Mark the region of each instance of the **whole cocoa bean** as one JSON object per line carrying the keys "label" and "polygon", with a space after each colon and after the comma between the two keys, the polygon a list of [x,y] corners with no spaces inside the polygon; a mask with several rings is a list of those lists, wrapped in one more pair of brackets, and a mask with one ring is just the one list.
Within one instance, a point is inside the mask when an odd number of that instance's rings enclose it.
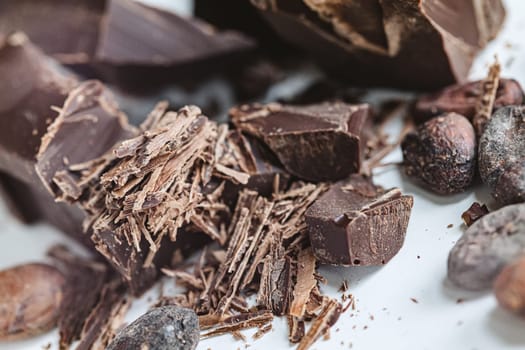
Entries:
{"label": "whole cocoa bean", "polygon": [[502,205],[523,202],[525,201],[525,106],[510,106],[501,108],[494,113],[487,123],[479,143],[479,169],[482,180],[490,187],[492,196]]}
{"label": "whole cocoa bean", "polygon": [[[476,81],[464,84],[449,86],[436,93],[425,95],[418,99],[415,104],[413,113],[416,123],[422,123],[436,116],[450,112],[455,112],[464,116],[471,120],[476,112],[476,105],[480,97],[481,92],[482,81]],[[512,79],[500,79],[494,104],[494,110],[504,106],[513,105],[518,105],[523,103],[523,91],[519,83]]]}
{"label": "whole cocoa bean", "polygon": [[0,340],[7,340],[18,339],[31,336],[48,330],[54,326],[57,320],[58,312],[63,295],[65,279],[59,270],[49,265],[35,263],[17,266],[0,272]]}
{"label": "whole cocoa bean", "polygon": [[525,253],[525,204],[516,204],[501,208],[482,217],[471,225],[457,242],[450,252],[448,260],[448,279],[458,286],[470,290],[482,290],[490,288],[495,278],[505,265]]}
{"label": "whole cocoa bean", "polygon": [[455,113],[449,113],[434,118],[419,126],[415,132],[407,134],[401,145],[403,153],[404,169],[407,176],[417,180],[422,186],[436,193],[445,195],[461,192],[470,186],[474,177],[476,166],[476,135],[471,123],[464,117]]}
{"label": "whole cocoa bean", "polygon": [[500,306],[510,311],[518,314],[525,315],[525,257],[521,257],[521,258],[506,266],[500,273],[496,279],[494,285],[494,292]]}
{"label": "whole cocoa bean", "polygon": [[182,350],[192,350],[196,348],[199,340],[199,325],[197,316],[194,311],[172,305],[167,305],[150,310],[119,332],[114,339],[108,346],[106,350],[150,349],[161,350],[169,350],[173,349]]}

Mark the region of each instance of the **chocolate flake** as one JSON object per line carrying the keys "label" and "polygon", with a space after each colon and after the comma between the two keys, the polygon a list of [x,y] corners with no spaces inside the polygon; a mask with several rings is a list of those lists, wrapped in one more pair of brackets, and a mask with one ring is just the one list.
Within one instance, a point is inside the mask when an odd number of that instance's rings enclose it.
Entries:
{"label": "chocolate flake", "polygon": [[464,212],[463,212],[461,216],[467,227],[471,226],[473,223],[485,215],[489,213],[489,211],[486,205],[485,204],[481,205],[480,203],[476,202],[475,202]]}
{"label": "chocolate flake", "polygon": [[496,62],[490,66],[487,78],[482,82],[481,89],[482,91],[476,106],[476,112],[473,118],[472,122],[478,136],[482,135],[485,125],[491,116],[496,98],[500,79],[500,74],[501,68],[499,63],[496,59]]}
{"label": "chocolate flake", "polygon": [[342,307],[340,303],[332,299],[327,301],[323,308],[321,312],[316,318],[308,331],[297,347],[297,350],[305,350],[309,348],[317,339],[327,333],[332,326],[336,323],[342,311]]}

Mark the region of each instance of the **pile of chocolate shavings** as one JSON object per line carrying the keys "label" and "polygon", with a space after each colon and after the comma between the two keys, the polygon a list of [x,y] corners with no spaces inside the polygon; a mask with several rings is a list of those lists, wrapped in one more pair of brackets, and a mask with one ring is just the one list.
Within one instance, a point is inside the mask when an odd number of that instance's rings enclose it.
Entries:
{"label": "pile of chocolate shavings", "polygon": [[[271,323],[274,316],[286,316],[289,324],[289,340],[293,343],[299,343],[298,349],[306,349],[318,338],[327,333],[342,312],[342,304],[320,293],[316,271],[316,262],[309,245],[304,219],[304,212],[328,187],[323,184],[318,185],[296,182],[286,192],[275,192],[269,200],[247,189],[241,192],[228,229],[229,240],[224,246],[206,248],[191,270],[163,270],[165,274],[175,277],[177,286],[187,288],[184,294],[163,298],[158,305],[173,304],[193,308],[199,316],[204,338],[228,333],[238,339],[245,339],[239,331],[249,328],[259,328],[253,337],[257,339],[271,330]],[[256,305],[250,307],[246,298],[256,294]],[[305,331],[306,322],[312,322],[309,331]]]}
{"label": "pile of chocolate shavings", "polygon": [[[141,126],[141,134],[117,145],[102,157],[82,164],[70,165],[67,171],[74,184],[72,194],[64,193],[63,198],[79,205],[88,213],[84,227],[93,229],[95,244],[98,236],[110,231],[117,239],[126,241],[137,255],[145,248],[149,250],[143,266],[151,265],[165,236],[175,242],[179,229],[192,225],[215,240],[216,244],[205,248],[199,260],[191,269],[161,270],[167,275],[174,277],[178,285],[185,288],[184,294],[160,299],[157,305],[174,304],[191,308],[198,313],[204,338],[228,333],[239,339],[245,339],[240,330],[257,327],[256,339],[271,331],[273,316],[287,316],[290,342],[299,344],[297,349],[306,349],[321,336],[325,336],[344,310],[338,300],[321,295],[315,260],[309,242],[304,215],[309,206],[329,188],[327,184],[315,184],[296,181],[284,190],[276,177],[271,196],[265,197],[245,187],[241,190],[233,211],[221,201],[226,182],[245,186],[258,169],[250,144],[240,132],[208,120],[197,107],[190,106],[168,113],[166,103],[160,103]],[[115,284],[109,292],[102,291],[97,305],[114,299],[113,291],[121,287]],[[105,317],[123,312],[125,303],[117,301],[117,308],[101,313]],[[96,337],[82,330],[83,337],[92,343]],[[246,299],[255,295],[255,305],[251,307]],[[103,322],[88,317],[87,323]],[[109,332],[103,339],[110,339]]]}
{"label": "pile of chocolate shavings", "polygon": [[88,214],[84,229],[92,228],[95,236],[104,232],[113,232],[117,238],[128,242],[137,252],[141,252],[143,240],[148,243],[149,251],[144,263],[145,267],[150,267],[165,235],[175,242],[179,228],[187,224],[192,224],[218,242],[223,243],[227,240],[223,217],[229,217],[229,208],[219,201],[225,184],[220,183],[205,195],[204,190],[213,176],[236,183],[246,183],[249,175],[244,171],[246,167],[244,157],[239,155],[240,151],[233,149],[232,134],[225,125],[219,126],[202,115],[200,109],[194,106],[185,107],[176,112],[166,112],[167,104],[160,103],[141,126],[142,133],[137,137],[124,141],[102,157],[82,164],[71,165],[68,170],[76,180],[80,195],[65,198],[70,201],[78,203]]}

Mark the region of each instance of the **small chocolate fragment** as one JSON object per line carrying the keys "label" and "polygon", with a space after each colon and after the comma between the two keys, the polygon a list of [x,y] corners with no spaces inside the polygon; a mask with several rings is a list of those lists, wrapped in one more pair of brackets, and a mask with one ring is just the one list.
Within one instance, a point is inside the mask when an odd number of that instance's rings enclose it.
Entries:
{"label": "small chocolate fragment", "polygon": [[478,1],[426,0],[422,1],[414,0],[390,1],[366,0],[347,1],[343,0],[251,0],[279,34],[285,39],[310,52],[330,72],[340,78],[346,78],[358,84],[369,84],[425,89],[441,87],[459,81],[464,81],[476,53],[495,37],[504,20],[505,11],[501,1],[486,0]]}
{"label": "small chocolate fragment", "polygon": [[501,66],[497,60],[489,68],[488,76],[481,82],[481,92],[476,105],[476,113],[472,119],[472,123],[478,137],[482,135],[485,125],[490,118],[493,110],[495,101],[497,97],[497,91],[499,86]]}
{"label": "small chocolate fragment", "polygon": [[152,309],[121,330],[106,349],[110,350],[144,349],[167,350],[177,349],[184,350],[192,350],[196,348],[199,341],[199,322],[196,314],[191,310],[170,305]]}
{"label": "small chocolate fragment", "polygon": [[494,293],[500,306],[512,312],[522,316],[525,316],[525,257],[521,256],[519,259],[508,265],[500,272],[494,283]]}
{"label": "small chocolate fragment", "polygon": [[359,171],[365,146],[364,129],[370,117],[371,111],[368,105],[350,105],[342,103],[328,103],[306,106],[289,106],[278,104],[270,104],[263,106],[258,104],[241,106],[230,111],[231,119],[237,128],[262,140],[275,154],[286,170],[300,178],[313,181],[339,180]]}
{"label": "small chocolate fragment", "polygon": [[403,164],[405,173],[410,177],[416,180],[425,188],[441,195],[453,194],[466,190],[472,183],[476,169],[476,135],[471,123],[464,117],[455,113],[449,113],[434,118],[419,126],[416,131],[407,134],[401,144],[403,155]]}
{"label": "small chocolate fragment", "polygon": [[380,187],[373,185],[371,181],[355,174],[348,180],[334,184],[329,191],[324,194],[306,211],[305,217],[313,252],[319,262],[337,265],[379,265],[386,264],[399,250],[403,244],[413,202],[413,197],[402,195],[399,189],[384,190]]}
{"label": "small chocolate fragment", "polygon": [[502,205],[523,202],[525,201],[525,107],[521,106],[510,106],[501,108],[494,113],[487,123],[479,142],[479,170],[482,181],[490,187],[492,196]]}
{"label": "small chocolate fragment", "polygon": [[485,215],[489,213],[489,211],[486,205],[485,204],[481,205],[477,202],[474,202],[461,216],[467,227],[469,227],[476,221]]}
{"label": "small chocolate fragment", "polygon": [[65,278],[59,270],[49,265],[33,263],[13,267],[0,272],[0,340],[13,340],[32,336],[46,331],[54,327],[59,316],[59,310],[64,294]]}
{"label": "small chocolate fragment", "polygon": [[459,287],[470,290],[482,290],[490,288],[495,278],[504,266],[519,256],[525,253],[525,204],[516,204],[501,208],[484,216],[469,227],[464,234],[456,243],[450,252],[448,260],[448,278]]}
{"label": "small chocolate fragment", "polygon": [[[449,86],[438,92],[420,97],[417,101],[414,107],[413,116],[417,124],[422,123],[436,116],[449,112],[454,112],[463,115],[471,121],[476,113],[476,105],[482,92],[482,85],[483,81],[476,81],[464,84]],[[513,105],[522,105],[524,93],[520,85],[516,80],[510,79],[500,79],[496,94],[496,98],[494,102],[494,110],[504,106]]]}

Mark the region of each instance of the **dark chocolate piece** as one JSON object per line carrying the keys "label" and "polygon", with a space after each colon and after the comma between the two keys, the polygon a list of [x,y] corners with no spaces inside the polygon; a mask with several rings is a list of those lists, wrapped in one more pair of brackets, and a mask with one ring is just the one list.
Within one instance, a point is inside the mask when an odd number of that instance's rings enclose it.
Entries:
{"label": "dark chocolate piece", "polygon": [[35,179],[34,162],[42,137],[48,126],[59,114],[51,108],[55,106],[62,106],[68,93],[76,84],[76,80],[64,72],[38,49],[30,43],[23,33],[18,32],[5,37],[0,36],[0,74],[1,78],[0,91],[0,170],[31,184]]}
{"label": "dark chocolate piece", "polygon": [[507,206],[487,214],[470,226],[457,242],[450,252],[448,260],[448,279],[459,287],[470,290],[485,290],[491,287],[496,277],[505,265],[525,253],[525,204],[517,204]]}
{"label": "dark chocolate piece", "polygon": [[66,64],[76,64],[87,63],[94,54],[96,49],[101,17],[106,5],[106,0],[79,0],[75,1],[63,0],[19,0],[15,1],[0,1],[0,33],[9,33],[13,31],[22,31],[28,35],[31,40],[47,54]]}
{"label": "dark chocolate piece", "polygon": [[401,144],[403,155],[403,167],[406,174],[427,189],[442,195],[452,194],[465,191],[472,183],[476,170],[477,146],[476,135],[471,123],[464,117],[455,113],[448,113],[431,119],[418,127],[416,131],[407,134]]}
{"label": "dark chocolate piece", "polygon": [[[476,105],[482,92],[482,85],[483,81],[476,81],[460,85],[449,86],[438,92],[420,97],[416,102],[413,113],[414,120],[418,123],[422,123],[434,117],[447,112],[455,112],[464,116],[472,120],[476,112]],[[507,105],[522,105],[524,93],[520,85],[516,80],[510,79],[500,79],[494,103],[494,110]]]}
{"label": "dark chocolate piece", "polygon": [[372,184],[370,180],[354,174],[349,181],[339,182],[333,185],[331,189],[320,197],[307,211],[305,215],[306,222],[314,255],[320,262],[337,265],[380,265],[385,264],[399,251],[403,244],[413,202],[413,196],[402,195],[399,189],[384,190]]}
{"label": "dark chocolate piece", "polygon": [[486,205],[485,204],[481,205],[477,202],[475,202],[464,212],[463,212],[461,216],[467,227],[469,227],[475,222],[482,217],[489,213],[489,211]]}
{"label": "dark chocolate piece", "polygon": [[287,106],[279,104],[259,105],[246,105],[230,110],[230,117],[237,128],[262,140],[275,154],[286,170],[300,178],[312,181],[339,180],[359,171],[364,151],[366,140],[363,136],[366,123],[369,122],[370,112],[368,105],[350,105],[342,103],[329,103],[307,106]]}
{"label": "dark chocolate piece", "polygon": [[42,181],[53,195],[60,198],[64,192],[71,197],[80,196],[80,192],[72,193],[75,189],[68,178],[64,176],[64,172],[72,164],[78,164],[90,161],[101,156],[122,140],[133,137],[137,134],[137,130],[128,124],[126,116],[120,111],[113,97],[106,87],[100,82],[94,80],[84,82],[71,91],[60,109],[59,115],[49,127],[43,138],[37,157],[36,170]]}
{"label": "dark chocolate piece", "polygon": [[252,40],[238,33],[232,32],[217,32],[210,25],[196,19],[186,19],[171,12],[143,5],[136,2],[124,0],[108,0],[105,17],[101,24],[101,31],[94,59],[98,70],[104,78],[128,88],[143,89],[146,81],[151,85],[172,82],[182,78],[192,77],[218,71],[222,68],[237,63],[256,46]]}
{"label": "dark chocolate piece", "polygon": [[441,87],[459,81],[464,81],[476,53],[491,39],[496,35],[506,15],[500,0],[469,1],[435,0],[418,1],[414,0],[393,1],[363,0],[356,1],[270,0],[252,0],[276,31],[285,39],[307,50],[319,60],[328,71],[341,78],[346,78],[358,84],[371,84],[424,89]]}
{"label": "dark chocolate piece", "polygon": [[[96,0],[90,1],[46,0],[39,1],[36,5],[29,0],[3,2],[0,6],[0,34],[16,30],[25,31],[37,44],[64,64],[70,65],[84,74],[111,82],[129,90],[146,90],[157,89],[158,85],[178,80],[182,78],[216,72],[227,66],[236,64],[255,47],[255,43],[247,37],[235,32],[217,32],[207,23],[194,19],[183,18],[170,11],[144,5],[134,1],[122,0]],[[56,18],[51,23],[48,18]]]}
{"label": "dark chocolate piece", "polygon": [[192,350],[196,348],[199,341],[199,322],[196,314],[191,310],[171,305],[161,307],[153,308],[124,328],[120,330],[114,340],[108,345],[107,350],[145,349],[167,350],[177,349],[180,350]]}
{"label": "dark chocolate piece", "polygon": [[4,172],[0,177],[10,201],[16,206],[16,210],[26,222],[34,222],[38,220],[45,220],[71,236],[85,243],[85,237],[81,235],[82,212],[75,207],[55,203],[53,198],[42,184],[35,170],[36,156],[41,143],[41,139],[48,127],[59,114],[52,108],[62,106],[69,91],[77,85],[77,81],[31,43],[24,34],[16,32],[6,37],[0,36],[0,75],[2,79],[0,83],[0,172]]}
{"label": "dark chocolate piece", "polygon": [[498,203],[505,205],[507,204],[525,202],[525,107],[521,106],[509,106],[501,108],[494,113],[487,123],[479,142],[479,169],[482,180],[489,186],[492,195]]}

